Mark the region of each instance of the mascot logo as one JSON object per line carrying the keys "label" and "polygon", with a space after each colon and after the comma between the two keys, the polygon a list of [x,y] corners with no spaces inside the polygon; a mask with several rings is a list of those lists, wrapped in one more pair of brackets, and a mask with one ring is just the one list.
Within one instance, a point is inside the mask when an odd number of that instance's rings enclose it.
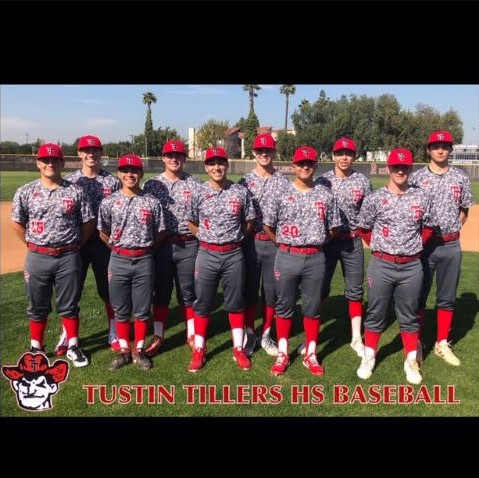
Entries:
{"label": "mascot logo", "polygon": [[59,384],[67,380],[69,373],[69,363],[64,360],[56,360],[52,366],[50,364],[46,356],[42,353],[32,353],[28,352],[23,354],[18,361],[17,366],[2,366],[2,373],[10,382],[12,389],[16,396],[18,406],[22,409],[28,411],[44,411],[53,408],[52,401],[53,396],[57,394],[59,390]]}

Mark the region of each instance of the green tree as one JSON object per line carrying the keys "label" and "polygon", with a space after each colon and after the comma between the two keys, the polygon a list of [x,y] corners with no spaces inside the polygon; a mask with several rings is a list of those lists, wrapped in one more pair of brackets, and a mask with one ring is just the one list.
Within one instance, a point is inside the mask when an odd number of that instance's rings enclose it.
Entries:
{"label": "green tree", "polygon": [[250,113],[244,122],[244,151],[247,158],[252,158],[252,148],[254,140],[257,135],[257,132],[260,125],[257,117],[254,111],[250,111]]}
{"label": "green tree", "polygon": [[254,114],[254,98],[258,96],[259,95],[255,92],[260,90],[262,88],[258,85],[252,84],[245,84],[244,83],[243,88],[244,91],[248,91],[249,97],[249,107],[250,107],[249,111],[249,115]]}
{"label": "green tree", "polygon": [[295,94],[296,90],[296,89],[295,85],[289,84],[283,84],[280,89],[280,93],[285,95],[286,99],[285,113],[285,117],[284,130],[287,131],[288,127],[288,122],[289,100],[289,96]]}
{"label": "green tree", "polygon": [[279,160],[284,161],[291,161],[292,158],[296,149],[299,145],[297,142],[296,136],[292,134],[289,134],[285,131],[279,131],[277,137],[277,141],[276,145],[278,157]]}
{"label": "green tree", "polygon": [[153,92],[149,92],[149,91],[143,94],[143,103],[147,105],[147,113],[146,117],[144,134],[146,138],[145,145],[145,156],[149,155],[148,154],[148,142],[151,141],[153,132],[153,124],[151,110],[151,104],[157,102],[157,99]]}
{"label": "green tree", "polygon": [[229,127],[229,121],[221,121],[210,119],[199,128],[196,135],[196,142],[199,149],[205,150],[209,147],[219,144],[220,142],[224,140],[226,131]]}

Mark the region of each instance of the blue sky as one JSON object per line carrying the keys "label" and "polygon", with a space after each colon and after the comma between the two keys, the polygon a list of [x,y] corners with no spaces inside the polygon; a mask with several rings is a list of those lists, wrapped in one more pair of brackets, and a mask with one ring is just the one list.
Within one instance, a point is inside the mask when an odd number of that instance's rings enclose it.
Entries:
{"label": "blue sky", "polygon": [[[150,91],[156,95],[158,102],[152,105],[153,124],[155,128],[168,126],[177,130],[180,135],[187,139],[188,127],[199,127],[211,118],[226,121],[232,126],[242,117],[246,117],[249,109],[248,94],[240,85],[203,84],[199,85],[125,85],[116,84],[112,85],[1,85],[1,111],[0,140],[25,143],[28,135],[29,143],[39,138],[47,141],[72,143],[79,135],[90,134],[99,136],[103,143],[130,140],[131,135],[141,134],[144,129],[146,106],[142,103],[143,93]],[[393,94],[404,109],[414,111],[417,103],[427,104],[442,113],[452,109],[457,111],[464,124],[464,144],[479,144],[479,85],[336,85],[321,84],[313,85],[298,84],[295,95],[290,97],[290,114],[294,111],[303,99],[315,102],[322,88],[333,101],[344,95],[356,94],[376,97],[386,93]],[[278,92],[281,85],[262,85],[255,102],[255,110],[262,126],[272,126],[275,130],[284,127],[285,97]],[[291,119],[288,126],[292,127]]]}

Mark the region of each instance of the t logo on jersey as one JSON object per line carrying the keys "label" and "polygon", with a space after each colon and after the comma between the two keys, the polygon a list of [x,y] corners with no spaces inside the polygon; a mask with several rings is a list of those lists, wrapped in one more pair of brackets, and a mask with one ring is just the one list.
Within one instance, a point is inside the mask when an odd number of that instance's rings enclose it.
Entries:
{"label": "t logo on jersey", "polygon": [[64,209],[65,214],[71,214],[74,210],[74,202],[72,199],[66,198],[68,199],[63,199],[63,203]]}
{"label": "t logo on jersey", "polygon": [[359,203],[364,198],[364,194],[362,190],[354,188],[351,191],[353,198],[353,202],[355,203]]}
{"label": "t logo on jersey", "polygon": [[57,360],[51,366],[46,356],[42,353],[33,353],[27,352],[22,355],[18,361],[16,366],[10,365],[2,366],[2,373],[10,382],[11,387],[16,396],[18,407],[27,411],[44,411],[53,408],[52,399],[59,391],[59,384],[67,380],[69,372],[69,363],[64,360]]}
{"label": "t logo on jersey", "polygon": [[411,205],[411,209],[413,212],[413,220],[415,221],[419,221],[422,217],[424,213],[424,209],[420,206]]}
{"label": "t logo on jersey", "polygon": [[101,190],[102,196],[105,197],[110,196],[112,193],[112,191],[110,187],[103,187]]}
{"label": "t logo on jersey", "polygon": [[152,213],[150,210],[143,208],[141,208],[140,211],[140,221],[143,223],[149,224],[151,223]]}
{"label": "t logo on jersey", "polygon": [[456,185],[453,185],[450,187],[453,198],[453,200],[455,203],[459,203],[460,196],[461,190],[460,186]]}
{"label": "t logo on jersey", "polygon": [[382,233],[383,237],[387,238],[388,236],[389,238],[389,228],[387,227],[383,227],[382,229]]}
{"label": "t logo on jersey", "polygon": [[241,209],[241,205],[239,201],[237,200],[231,200],[229,201],[231,208],[231,210],[234,215],[238,215],[239,214]]}
{"label": "t logo on jersey", "polygon": [[319,201],[315,202],[315,205],[318,217],[321,221],[324,221],[325,217],[325,207],[323,203]]}
{"label": "t logo on jersey", "polygon": [[184,192],[183,190],[184,200],[185,204],[189,204],[191,197],[191,191],[187,190],[185,190]]}

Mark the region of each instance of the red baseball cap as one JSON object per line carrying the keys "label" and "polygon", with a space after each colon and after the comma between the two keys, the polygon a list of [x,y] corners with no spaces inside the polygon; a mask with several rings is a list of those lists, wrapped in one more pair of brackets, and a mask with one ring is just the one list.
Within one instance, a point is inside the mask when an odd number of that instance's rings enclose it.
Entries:
{"label": "red baseball cap", "polygon": [[58,158],[63,159],[63,154],[61,148],[57,144],[51,143],[46,143],[42,145],[41,145],[38,151],[37,155],[37,159],[48,158]]}
{"label": "red baseball cap", "polygon": [[413,156],[410,150],[406,149],[395,149],[390,152],[387,161],[388,166],[396,165],[400,165],[411,166],[413,163]]}
{"label": "red baseball cap", "polygon": [[268,134],[259,134],[255,139],[253,145],[253,149],[265,148],[270,149],[276,149],[276,143],[272,135]]}
{"label": "red baseball cap", "polygon": [[215,146],[207,149],[204,160],[205,162],[211,159],[217,158],[221,158],[227,160],[228,160],[228,157],[224,148],[219,146]]}
{"label": "red baseball cap", "polygon": [[315,149],[309,146],[302,146],[298,148],[297,148],[294,154],[293,159],[293,163],[299,162],[302,161],[312,161],[317,162],[317,153]]}
{"label": "red baseball cap", "polygon": [[439,130],[432,133],[431,134],[428,140],[427,145],[434,143],[448,143],[452,145],[454,142],[452,136],[450,132],[445,130]]}
{"label": "red baseball cap", "polygon": [[141,159],[139,156],[132,154],[127,154],[122,156],[119,160],[117,169],[119,170],[120,168],[128,166],[133,167],[139,168],[139,169],[143,170],[143,164]]}
{"label": "red baseball cap", "polygon": [[80,138],[78,144],[77,149],[80,150],[84,148],[96,148],[102,150],[103,150],[103,147],[99,138],[91,135],[85,135]]}
{"label": "red baseball cap", "polygon": [[169,140],[164,146],[162,150],[163,155],[164,154],[171,153],[180,153],[186,156],[187,156],[187,154],[185,150],[185,146],[183,142],[178,140]]}
{"label": "red baseball cap", "polygon": [[356,153],[357,148],[355,142],[350,138],[344,137],[340,137],[335,143],[333,147],[333,152],[345,149],[350,150]]}

